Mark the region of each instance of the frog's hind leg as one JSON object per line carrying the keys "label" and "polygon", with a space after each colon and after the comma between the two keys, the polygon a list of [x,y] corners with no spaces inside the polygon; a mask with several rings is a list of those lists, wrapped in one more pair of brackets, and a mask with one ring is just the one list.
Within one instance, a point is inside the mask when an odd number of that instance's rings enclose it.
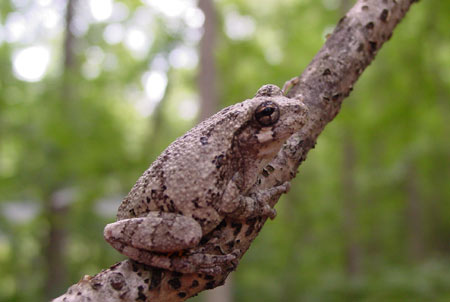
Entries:
{"label": "frog's hind leg", "polygon": [[[120,220],[114,223],[109,224],[105,227],[104,234],[105,240],[121,253],[138,262],[168,270],[184,273],[202,273],[214,275],[221,273],[221,265],[227,264],[236,259],[238,254],[234,252],[226,255],[219,255],[207,254],[200,252],[190,252],[191,249],[197,247],[202,237],[202,230],[198,222],[193,218],[174,213],[162,212],[150,212],[147,216]],[[188,254],[182,255],[187,250]]]}
{"label": "frog's hind leg", "polygon": [[201,227],[195,219],[175,213],[163,212],[150,212],[147,216],[125,219],[117,221],[106,226],[104,232],[104,236],[107,242],[117,249],[122,252],[117,246],[130,246],[139,249],[155,252],[172,252],[194,247],[198,245],[202,236],[202,231]]}

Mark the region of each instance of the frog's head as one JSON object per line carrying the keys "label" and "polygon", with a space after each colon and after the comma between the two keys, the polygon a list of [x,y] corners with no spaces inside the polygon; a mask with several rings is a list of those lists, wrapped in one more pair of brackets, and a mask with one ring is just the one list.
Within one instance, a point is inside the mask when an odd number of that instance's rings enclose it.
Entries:
{"label": "frog's head", "polygon": [[269,84],[260,88],[253,99],[254,103],[253,116],[255,131],[257,137],[260,144],[273,142],[284,141],[294,133],[298,131],[303,127],[307,120],[307,116],[308,110],[300,98],[289,98],[284,95],[281,89],[274,85]]}
{"label": "frog's head", "polygon": [[301,129],[306,124],[308,110],[300,98],[289,98],[284,95],[281,89],[274,85],[265,85],[259,89],[254,98],[250,100],[249,108],[252,115],[251,122],[247,124],[239,136],[239,144],[242,149],[257,151],[258,157],[271,159],[276,155],[284,142],[293,134]]}

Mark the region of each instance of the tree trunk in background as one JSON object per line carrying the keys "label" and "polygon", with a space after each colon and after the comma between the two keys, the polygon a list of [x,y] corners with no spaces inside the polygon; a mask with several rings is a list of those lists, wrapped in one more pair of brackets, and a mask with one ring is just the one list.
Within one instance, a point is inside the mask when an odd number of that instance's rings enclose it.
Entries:
{"label": "tree trunk in background", "polygon": [[347,134],[343,143],[343,173],[342,177],[343,185],[343,212],[345,240],[346,270],[349,276],[353,277],[361,272],[361,248],[358,243],[358,237],[356,217],[356,210],[358,201],[356,197],[357,193],[355,189],[355,148],[351,136]]}
{"label": "tree trunk in background", "polygon": [[408,174],[406,182],[407,205],[406,206],[407,231],[408,243],[408,252],[412,261],[419,261],[423,259],[424,253],[425,241],[424,243],[423,209],[420,198],[420,194],[418,186],[416,168],[414,163],[408,163]]}
{"label": "tree trunk in background", "polygon": [[[355,213],[358,201],[356,197],[355,182],[355,161],[356,151],[351,134],[346,134],[343,144],[343,173],[342,177],[343,183],[343,211],[345,238],[345,250],[346,272],[351,277],[358,275],[361,271],[361,247],[358,242],[357,225],[356,221],[357,214]],[[348,0],[340,0],[339,10],[343,16],[352,5],[352,1]],[[351,129],[348,129],[347,133],[351,133]]]}
{"label": "tree trunk in background", "polygon": [[200,98],[200,107],[199,120],[201,121],[215,113],[218,107],[218,101],[215,88],[215,80],[216,76],[214,55],[215,41],[215,31],[216,15],[213,2],[210,0],[199,0],[198,6],[205,16],[205,21],[203,26],[204,32],[200,44],[200,61],[198,79],[198,83]]}
{"label": "tree trunk in background", "polygon": [[[213,1],[209,0],[199,0],[198,6],[205,16],[205,21],[203,27],[204,32],[200,44],[200,59],[198,79],[198,85],[200,97],[200,104],[199,121],[204,120],[215,113],[218,108],[218,100],[215,87],[215,81],[216,77],[214,53],[215,45],[215,35],[216,15]],[[232,302],[232,281],[230,276],[224,285],[205,292],[203,299],[207,302]]]}
{"label": "tree trunk in background", "polygon": [[[44,246],[47,269],[47,276],[45,282],[45,295],[48,301],[58,295],[65,285],[68,276],[66,264],[64,263],[66,230],[65,229],[65,224],[68,207],[67,196],[63,192],[49,186],[53,191],[47,194],[45,209],[49,225],[47,241]],[[75,56],[74,49],[75,37],[70,30],[73,18],[75,12],[76,0],[67,0],[65,19],[65,31],[63,52],[63,75],[61,89],[61,102],[71,102],[73,98],[73,91],[70,76],[75,66]],[[64,110],[62,114],[70,114],[70,110]],[[64,104],[61,108],[67,108]]]}
{"label": "tree trunk in background", "polygon": [[75,48],[75,37],[71,30],[72,25],[72,21],[75,13],[75,8],[77,4],[77,0],[68,0],[67,2],[65,20],[65,32],[63,50],[63,81],[63,87],[61,92],[62,96],[62,101],[68,101],[70,102],[73,98],[73,94],[71,80],[70,76],[72,75],[72,72],[76,65],[75,54],[74,50]]}
{"label": "tree trunk in background", "polygon": [[66,9],[65,22],[64,50],[64,73],[68,69],[70,69],[75,66],[75,60],[74,49],[75,37],[71,31],[71,27],[73,18],[75,12],[76,0],[68,0]]}
{"label": "tree trunk in background", "polygon": [[67,211],[68,209],[66,200],[63,200],[64,196],[63,192],[53,192],[47,199],[46,210],[49,227],[47,241],[45,245],[45,256],[47,268],[47,276],[45,282],[45,295],[48,301],[56,296],[67,282],[67,273],[64,250],[65,244],[66,232],[64,227]]}

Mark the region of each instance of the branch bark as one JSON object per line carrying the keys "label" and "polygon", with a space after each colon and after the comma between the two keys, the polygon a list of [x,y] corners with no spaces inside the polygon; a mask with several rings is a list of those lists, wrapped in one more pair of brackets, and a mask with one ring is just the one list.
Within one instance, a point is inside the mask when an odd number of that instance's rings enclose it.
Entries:
{"label": "branch bark", "polygon": [[[359,0],[338,23],[333,33],[287,94],[288,97],[302,97],[309,110],[309,121],[301,130],[290,138],[274,160],[262,174],[259,182],[254,189],[269,188],[292,179],[296,175],[298,167],[306,158],[307,153],[315,146],[317,138],[324,128],[339,112],[343,99],[349,95],[354,84],[364,70],[371,62],[380,48],[392,35],[393,30],[404,16],[414,1],[410,0]],[[86,276],[55,301],[137,301],[182,301],[204,290],[222,285],[229,273],[234,270],[235,266],[228,267],[226,272],[218,276],[213,276],[198,274],[184,274],[152,268],[130,260],[126,260],[116,264],[94,276]],[[225,219],[224,223],[202,241],[201,248],[206,252],[213,252],[218,249],[228,250],[229,239],[234,237],[233,246],[245,252],[264,224],[266,219],[256,219],[251,223],[247,221],[246,240],[241,240],[234,235],[239,225]],[[279,200],[277,198],[271,201],[272,207]]]}

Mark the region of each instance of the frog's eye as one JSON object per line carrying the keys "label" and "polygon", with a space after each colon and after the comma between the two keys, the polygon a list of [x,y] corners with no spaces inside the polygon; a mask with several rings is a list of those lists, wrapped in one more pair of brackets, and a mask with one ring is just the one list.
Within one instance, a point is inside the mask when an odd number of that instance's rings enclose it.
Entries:
{"label": "frog's eye", "polygon": [[279,108],[277,104],[271,101],[266,101],[258,106],[254,112],[254,116],[256,120],[261,126],[265,127],[270,126],[274,124],[278,121],[280,114]]}

